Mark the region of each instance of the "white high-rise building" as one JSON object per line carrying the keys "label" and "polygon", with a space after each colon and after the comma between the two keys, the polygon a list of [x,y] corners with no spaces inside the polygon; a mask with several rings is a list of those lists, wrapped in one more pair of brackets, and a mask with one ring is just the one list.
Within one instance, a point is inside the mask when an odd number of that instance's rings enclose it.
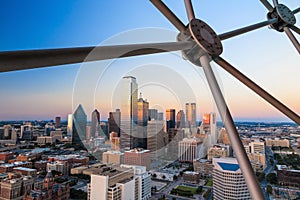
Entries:
{"label": "white high-rise building", "polygon": [[67,131],[67,135],[70,136],[72,136],[73,128],[73,114],[69,114],[68,117]]}
{"label": "white high-rise building", "polygon": [[133,140],[132,136],[136,134],[135,133],[137,128],[137,123],[138,115],[137,117],[138,99],[138,85],[136,81],[136,78],[131,76],[124,76],[121,83],[120,96],[119,94],[120,99],[121,121],[121,147],[129,149],[133,148]]}
{"label": "white high-rise building", "polygon": [[213,174],[213,187],[214,199],[217,200],[251,200],[251,197],[244,178],[240,168],[235,158],[213,158],[213,167],[214,165]]}
{"label": "white high-rise building", "polygon": [[114,171],[108,171],[104,173],[100,174],[92,174],[91,177],[91,182],[88,186],[88,200],[130,200],[135,199],[135,180],[133,177],[133,170],[122,171],[116,170],[112,170]]}
{"label": "white high-rise building", "polygon": [[181,141],[179,141],[179,147],[178,145],[179,150],[178,153],[178,157],[179,161],[186,162],[193,162],[194,159],[196,159],[200,158],[201,153],[200,151],[202,142],[203,141],[197,138],[185,138]]}
{"label": "white high-rise building", "polygon": [[91,174],[91,182],[88,186],[88,200],[148,200],[151,196],[151,175],[146,171],[146,167],[141,166],[125,165],[121,165],[121,167],[112,169],[109,171],[105,171],[99,174]]}
{"label": "white high-rise building", "polygon": [[126,168],[133,169],[134,171],[135,180],[138,181],[138,199],[141,200],[146,200],[150,198],[151,196],[151,174],[146,171],[146,167],[144,166],[126,165],[121,165],[121,168]]}

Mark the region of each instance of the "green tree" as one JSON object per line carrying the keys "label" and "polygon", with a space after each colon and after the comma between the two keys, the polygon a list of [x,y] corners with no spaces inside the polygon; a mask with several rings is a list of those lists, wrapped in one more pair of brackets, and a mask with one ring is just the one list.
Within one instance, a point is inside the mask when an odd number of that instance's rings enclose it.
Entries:
{"label": "green tree", "polygon": [[263,181],[265,177],[265,173],[263,172],[256,172],[256,175],[260,183],[261,182]]}
{"label": "green tree", "polygon": [[202,188],[203,190],[202,186],[199,186],[196,191],[196,194],[201,194],[202,192]]}
{"label": "green tree", "polygon": [[87,199],[87,193],[81,190],[77,190],[72,188],[70,190],[70,198],[73,199],[79,200],[86,199]]}
{"label": "green tree", "polygon": [[269,174],[268,174],[266,178],[267,178],[267,182],[271,184],[277,184],[277,177],[275,173],[271,173]]}
{"label": "green tree", "polygon": [[272,194],[272,190],[273,190],[271,185],[268,184],[267,187],[267,192],[268,194]]}
{"label": "green tree", "polygon": [[174,182],[175,181],[179,178],[175,175],[173,177]]}

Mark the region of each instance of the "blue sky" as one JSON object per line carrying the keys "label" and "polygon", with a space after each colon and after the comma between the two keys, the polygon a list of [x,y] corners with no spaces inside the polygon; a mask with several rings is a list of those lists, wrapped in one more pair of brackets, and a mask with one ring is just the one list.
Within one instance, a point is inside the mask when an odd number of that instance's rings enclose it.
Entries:
{"label": "blue sky", "polygon": [[[148,0],[133,0],[126,4],[119,0],[102,1],[94,0],[56,0],[48,1],[30,0],[26,1],[6,0],[0,2],[0,24],[1,28],[0,51],[49,48],[72,47],[97,45],[106,41],[113,42],[110,38],[123,32],[150,27],[155,27],[176,31],[174,27],[163,17]],[[300,88],[299,81],[300,70],[299,66],[300,60],[298,54],[285,35],[265,27],[261,29],[223,42],[224,50],[222,56],[255,81],[261,84],[264,88],[298,113],[300,113],[299,97],[298,92]],[[51,119],[58,115],[64,118],[74,110],[74,87],[80,64],[0,74],[0,92],[1,96],[0,113],[0,120],[25,119]],[[247,25],[265,20],[267,11],[259,1],[245,1],[237,2],[233,0],[226,1],[193,1],[196,15],[211,25],[218,34]],[[252,92],[219,68],[215,66],[218,77],[227,101],[235,119],[270,120],[289,120],[258,97]],[[206,95],[196,97],[198,108],[198,119],[204,113],[215,109],[213,105],[209,91],[205,87],[196,91]],[[178,16],[185,24],[187,21],[183,1],[166,0],[165,2]],[[158,105],[159,101],[151,91],[144,88],[144,97]],[[104,120],[109,110],[114,108],[101,105],[101,100],[94,105],[102,112]],[[300,5],[298,0],[281,1],[293,9]],[[140,83],[143,83],[143,74],[138,70],[133,72],[128,66],[127,71],[140,76]],[[193,73],[195,68],[191,67],[184,72],[186,76]],[[111,83],[105,82],[96,88],[105,87]],[[110,74],[118,73],[115,66]],[[179,109],[181,105],[179,104],[173,106]],[[161,57],[155,57],[157,63]],[[126,59],[125,63],[134,62]],[[88,115],[92,108],[87,108]],[[161,55],[162,61],[167,58]],[[120,60],[120,65],[124,65]],[[192,80],[190,84],[195,84]],[[149,64],[145,61],[144,65]],[[298,28],[300,25],[297,21]]]}

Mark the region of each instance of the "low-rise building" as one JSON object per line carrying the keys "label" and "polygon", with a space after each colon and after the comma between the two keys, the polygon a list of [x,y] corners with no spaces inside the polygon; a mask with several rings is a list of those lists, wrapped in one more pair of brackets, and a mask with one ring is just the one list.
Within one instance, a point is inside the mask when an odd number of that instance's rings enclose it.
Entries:
{"label": "low-rise building", "polygon": [[102,162],[105,163],[109,163],[113,164],[120,165],[124,163],[124,153],[122,153],[119,151],[106,151],[108,152],[104,152],[102,156]]}
{"label": "low-rise building", "polygon": [[211,161],[204,159],[197,159],[193,161],[193,165],[194,169],[195,172],[199,173],[200,177],[210,177],[212,176],[213,166],[212,161]]}
{"label": "low-rise building", "polygon": [[17,174],[23,175],[24,176],[28,176],[35,177],[37,173],[37,171],[38,170],[29,168],[21,167],[15,167],[17,168],[13,168],[13,172]]}
{"label": "low-rise building", "polygon": [[274,139],[266,139],[266,146],[273,147],[289,147],[290,145],[290,143],[288,139],[284,139],[276,138]]}
{"label": "low-rise building", "polygon": [[299,188],[300,186],[300,170],[287,169],[289,168],[285,165],[277,165],[277,173],[278,183],[283,186],[286,186]]}
{"label": "low-rise building", "polygon": [[7,162],[12,159],[14,158],[14,156],[13,152],[1,152],[0,155],[0,160],[6,163]]}
{"label": "low-rise building", "polygon": [[68,175],[69,171],[68,165],[66,161],[55,161],[53,162],[47,163],[47,169],[48,173],[50,171],[54,171],[52,170],[59,172],[61,172],[63,176],[64,175]]}
{"label": "low-rise building", "polygon": [[32,168],[32,162],[13,162],[15,163],[5,164],[0,165],[0,173],[5,173],[14,171],[13,170],[13,168],[18,167]]}
{"label": "low-rise building", "polygon": [[229,146],[225,146],[215,145],[214,146],[209,148],[208,153],[208,160],[212,161],[211,160],[216,157],[221,158],[228,157],[229,155]]}
{"label": "low-rise building", "polygon": [[198,184],[200,180],[200,178],[199,173],[192,171],[187,171],[183,173],[183,180],[186,182]]}

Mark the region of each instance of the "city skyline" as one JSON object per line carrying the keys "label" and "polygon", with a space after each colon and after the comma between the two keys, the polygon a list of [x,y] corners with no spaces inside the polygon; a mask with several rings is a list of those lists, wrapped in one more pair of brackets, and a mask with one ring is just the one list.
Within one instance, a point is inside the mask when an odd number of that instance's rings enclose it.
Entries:
{"label": "city skyline", "polygon": [[[3,35],[0,39],[1,45],[0,50],[4,51],[20,49],[31,49],[97,45],[113,36],[130,30],[148,27],[156,27],[175,30],[148,1],[135,1],[131,7],[113,2],[100,2],[92,1],[88,6],[82,1],[73,2],[68,0],[58,5],[58,1],[47,5],[33,0],[34,6],[30,7],[28,3],[12,2],[2,2],[2,8],[0,25],[4,27]],[[58,115],[65,119],[68,113],[73,113],[77,105],[72,104],[77,74],[77,70],[81,69],[81,65],[70,65],[58,67],[6,73],[0,74],[1,91],[0,120],[18,120],[53,119]],[[296,112],[300,113],[300,106],[297,102],[298,80],[297,75],[300,71],[298,66],[299,60],[296,52],[288,40],[278,33],[267,28],[264,28],[224,42],[224,56],[239,69],[261,85],[268,91]],[[265,20],[266,11],[259,1],[242,3],[232,2],[206,3],[194,2],[196,15],[207,21],[219,34],[246,25]],[[216,68],[227,101],[235,120],[274,121],[291,121],[248,89],[239,83],[219,68]],[[196,97],[190,101],[197,103],[197,120],[201,118],[202,114],[215,110],[212,98],[204,83],[202,89],[195,89],[199,82],[193,80],[202,76],[199,70],[187,63],[181,66],[173,66],[173,62],[164,60],[170,58],[170,55],[162,54],[145,59],[145,63],[138,61],[138,65],[149,65],[149,60],[155,58],[155,64],[167,65],[162,71],[161,79],[155,79],[158,83],[167,76],[165,71],[175,68],[167,78],[171,78],[182,72],[178,77],[186,82],[184,88],[191,85]],[[144,96],[151,103],[149,108],[155,107],[161,99],[154,98],[165,92],[160,85],[160,94],[154,94],[151,89],[146,87],[149,82],[145,81],[147,75],[135,69],[128,67],[120,74],[135,75],[141,85],[145,85],[141,90]],[[164,1],[186,23],[185,9],[182,2]],[[90,107],[98,109],[103,115],[103,119],[107,119],[109,111],[113,111],[117,108],[107,108],[106,104],[99,101]],[[182,103],[178,103],[175,98],[168,102],[163,102],[157,107],[166,108],[174,108],[178,111],[184,109]],[[284,2],[293,9],[299,6],[297,1]],[[119,62],[121,66],[138,60],[129,58]],[[117,81],[119,76],[115,67],[111,71],[116,77]],[[170,85],[170,79],[163,84],[171,88],[176,86]],[[128,42],[135,42],[134,38],[128,38]],[[174,38],[168,36],[169,40],[173,42]],[[222,23],[222,21],[231,21],[231,23]],[[118,19],[126,19],[123,23]],[[158,88],[157,84],[151,86]],[[195,72],[201,75],[195,76]],[[204,93],[203,97],[198,93]],[[86,113],[90,113],[89,107]],[[179,58],[181,54],[176,54]],[[137,41],[144,39],[138,38]],[[113,12],[114,18],[111,17]]]}

